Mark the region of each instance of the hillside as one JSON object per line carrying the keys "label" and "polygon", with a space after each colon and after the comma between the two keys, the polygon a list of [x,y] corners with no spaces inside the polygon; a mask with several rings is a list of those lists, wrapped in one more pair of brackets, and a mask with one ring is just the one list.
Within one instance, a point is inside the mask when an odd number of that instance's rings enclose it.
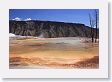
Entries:
{"label": "hillside", "polygon": [[[91,28],[87,26],[83,25],[85,24],[73,23],[66,23],[62,22],[48,21],[38,21],[40,20],[33,21],[35,20],[29,21],[16,21],[10,20],[9,23],[9,33],[12,33],[17,35],[28,36],[34,36],[39,37],[50,38],[65,37],[91,37]],[[96,30],[94,29],[93,29],[94,31]]]}

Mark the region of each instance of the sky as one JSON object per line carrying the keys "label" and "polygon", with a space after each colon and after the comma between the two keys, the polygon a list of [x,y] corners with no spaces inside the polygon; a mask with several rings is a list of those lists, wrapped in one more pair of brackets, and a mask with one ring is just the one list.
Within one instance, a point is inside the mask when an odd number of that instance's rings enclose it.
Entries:
{"label": "sky", "polygon": [[17,21],[26,20],[24,21],[31,20],[36,20],[51,21],[55,21],[64,22],[77,23],[81,23],[87,25],[85,26],[90,26],[89,23],[89,14],[90,14],[94,15],[95,9],[10,9],[9,12],[9,20],[19,20]]}

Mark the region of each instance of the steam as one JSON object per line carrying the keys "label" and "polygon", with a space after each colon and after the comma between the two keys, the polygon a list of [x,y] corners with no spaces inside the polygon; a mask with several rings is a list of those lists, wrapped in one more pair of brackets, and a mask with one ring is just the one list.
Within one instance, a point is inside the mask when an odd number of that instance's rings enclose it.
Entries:
{"label": "steam", "polygon": [[37,37],[40,38],[44,38],[44,35],[42,33]]}

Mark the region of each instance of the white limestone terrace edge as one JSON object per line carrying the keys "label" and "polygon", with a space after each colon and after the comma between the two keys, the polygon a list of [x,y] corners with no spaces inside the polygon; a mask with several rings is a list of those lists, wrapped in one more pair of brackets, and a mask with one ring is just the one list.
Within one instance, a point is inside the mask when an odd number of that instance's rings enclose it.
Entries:
{"label": "white limestone terrace edge", "polygon": [[[41,34],[38,36],[26,36],[18,35],[11,33],[9,33],[9,38],[46,38]],[[85,37],[59,37],[55,38],[49,38],[50,39],[61,39],[59,38],[64,39],[66,38],[67,39],[80,40],[85,40],[86,39],[91,40],[91,38]],[[47,38],[47,39],[48,39],[48,38]]]}

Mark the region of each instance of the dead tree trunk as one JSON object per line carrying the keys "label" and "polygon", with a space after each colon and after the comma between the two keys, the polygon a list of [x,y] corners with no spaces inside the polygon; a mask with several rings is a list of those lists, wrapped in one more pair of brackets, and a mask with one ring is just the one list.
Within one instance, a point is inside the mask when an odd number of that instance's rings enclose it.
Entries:
{"label": "dead tree trunk", "polygon": [[93,44],[94,40],[94,30],[93,29],[94,25],[94,21],[92,19],[90,13],[89,15],[90,24],[91,30],[91,40]]}
{"label": "dead tree trunk", "polygon": [[95,24],[96,26],[95,31],[96,29],[95,33],[96,31],[95,36],[95,42],[97,42],[97,35],[98,31],[97,33],[98,27],[98,13],[95,9]]}

